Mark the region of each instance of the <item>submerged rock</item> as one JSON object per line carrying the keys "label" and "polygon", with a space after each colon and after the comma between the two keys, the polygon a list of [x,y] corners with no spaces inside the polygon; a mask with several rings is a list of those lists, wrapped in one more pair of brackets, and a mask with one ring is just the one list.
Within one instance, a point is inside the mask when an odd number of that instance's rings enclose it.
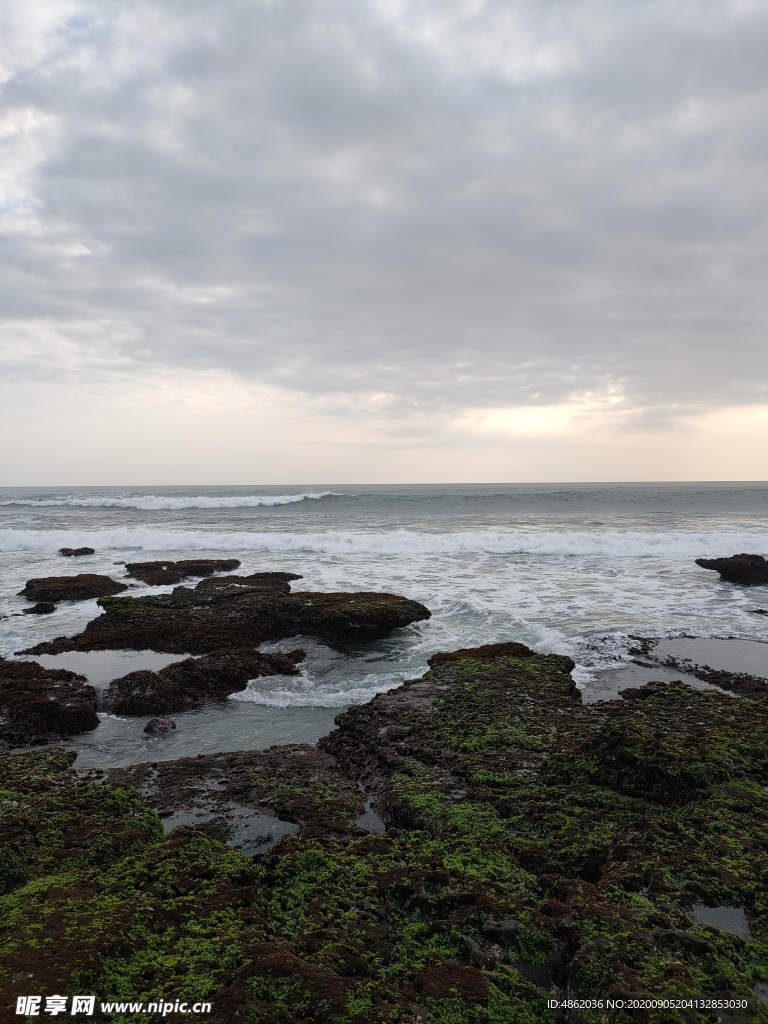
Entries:
{"label": "submerged rock", "polygon": [[32,601],[52,602],[61,601],[81,601],[119,593],[127,589],[127,585],[118,582],[106,576],[94,574],[79,574],[74,576],[61,576],[31,579],[27,581],[23,590],[19,592],[20,596]]}
{"label": "submerged rock", "polygon": [[228,695],[245,689],[249,679],[270,675],[294,675],[298,673],[297,665],[306,655],[300,648],[287,654],[265,654],[252,649],[222,650],[200,658],[191,658],[168,665],[156,672],[141,670],[132,672],[111,682],[105,696],[105,703],[118,714],[137,715],[161,715],[195,708],[206,702],[225,699]]}
{"label": "submerged rock", "polygon": [[706,569],[717,571],[722,579],[745,585],[768,585],[768,561],[762,555],[742,553],[733,556],[711,559],[700,558],[696,560],[696,564]]}
{"label": "submerged rock", "polygon": [[304,635],[330,643],[371,640],[387,636],[395,629],[430,617],[430,612],[420,603],[395,595],[383,593],[346,593],[290,592],[290,581],[302,578],[294,574],[277,572],[212,578],[201,581],[194,589],[178,587],[170,594],[135,597],[103,597],[98,602],[105,613],[88,623],[84,632],[74,637],[62,637],[39,644],[25,653],[56,653],[69,650],[128,649],[195,654],[256,645],[266,641]]}
{"label": "submerged rock", "polygon": [[[582,706],[568,659],[515,645],[494,645],[435,658],[428,674],[337,717],[338,728],[315,749],[301,746],[205,756],[88,774],[108,780],[99,786],[79,781],[68,763],[18,755],[6,774],[0,809],[13,825],[0,833],[5,896],[0,897],[0,975],[10,1020],[18,994],[76,991],[85,976],[94,992],[129,992],[139,1002],[170,991],[211,1002],[210,1024],[399,1024],[408,1020],[445,1024],[556,1024],[566,1019],[599,1024],[615,1018],[598,1008],[561,1012],[551,1001],[649,1000],[625,1016],[638,1024],[707,1024],[715,1019],[708,1007],[674,1006],[674,999],[745,999],[740,1021],[766,1020],[753,995],[768,970],[768,918],[764,881],[768,868],[768,708],[751,700],[673,684],[627,699]],[[214,830],[248,851],[248,822],[259,832],[268,813],[299,828],[249,857],[212,838]],[[361,778],[388,826],[385,834],[365,834],[356,826],[362,806]],[[708,912],[737,908],[739,931]],[[171,826],[184,821],[162,840],[150,802]]]}
{"label": "submerged rock", "polygon": [[146,724],[143,731],[148,734],[157,735],[168,735],[177,728],[176,723],[173,719],[166,717],[156,717]]}
{"label": "submerged rock", "polygon": [[65,737],[92,730],[99,724],[96,692],[83,675],[62,669],[46,669],[32,661],[7,661],[0,658],[0,711],[5,718],[0,727],[0,735],[15,746],[54,742]]}
{"label": "submerged rock", "polygon": [[23,614],[52,614],[56,609],[56,605],[51,602],[39,602],[32,606],[23,609]]}
{"label": "submerged rock", "polygon": [[77,557],[95,554],[95,549],[89,547],[70,548],[65,547],[60,549],[59,550],[59,554],[65,557]]}

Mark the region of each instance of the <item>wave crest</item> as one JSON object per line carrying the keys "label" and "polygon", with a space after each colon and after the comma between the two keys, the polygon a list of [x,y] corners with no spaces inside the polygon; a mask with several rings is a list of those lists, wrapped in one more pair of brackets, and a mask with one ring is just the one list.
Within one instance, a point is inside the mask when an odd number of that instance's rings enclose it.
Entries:
{"label": "wave crest", "polygon": [[164,510],[269,507],[295,503],[307,500],[317,500],[332,496],[337,496],[337,492],[326,491],[322,492],[304,492],[297,494],[237,496],[181,496],[143,495],[114,497],[100,496],[32,500],[8,499],[0,501],[0,505],[13,505],[33,508],[44,507],[79,507],[136,509],[145,511]]}

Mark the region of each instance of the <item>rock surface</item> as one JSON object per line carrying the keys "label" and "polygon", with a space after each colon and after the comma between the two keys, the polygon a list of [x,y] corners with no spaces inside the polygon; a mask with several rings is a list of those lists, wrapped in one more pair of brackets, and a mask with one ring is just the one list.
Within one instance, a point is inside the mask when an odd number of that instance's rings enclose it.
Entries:
{"label": "rock surface", "polygon": [[4,719],[0,725],[0,736],[14,746],[56,742],[65,737],[92,730],[99,724],[96,692],[83,676],[64,669],[45,669],[36,663],[28,661],[8,661],[0,658],[0,710]]}
{"label": "rock surface", "polygon": [[[79,780],[61,751],[25,752],[0,764],[5,781],[0,812],[11,824],[0,835],[6,895],[0,898],[0,989],[11,1016],[18,994],[72,991],[74,986],[146,1001],[162,996],[211,1002],[210,1024],[558,1024],[707,1024],[768,1019],[753,993],[768,975],[768,913],[763,882],[768,868],[768,708],[752,700],[675,685],[650,687],[635,699],[582,706],[568,659],[503,645],[434,659],[430,673],[343,715],[321,751],[299,746],[113,769],[101,787]],[[240,831],[250,809],[292,820],[299,828],[253,858],[226,847],[213,836],[218,825],[224,837],[232,814]],[[695,996],[748,1000],[736,1014],[701,1008],[650,1005],[618,1014],[590,1006],[563,1013],[550,1000],[687,999]],[[354,785],[362,777],[388,827],[384,834],[364,834],[357,825],[363,795]],[[160,840],[158,822],[131,784],[173,825],[180,811],[210,814],[199,829],[182,824]],[[737,908],[749,929],[701,923],[695,908]],[[81,841],[77,822],[87,823],[91,842]]]}
{"label": "rock surface", "polygon": [[713,559],[696,558],[696,564],[706,569],[717,571],[722,579],[745,585],[768,585],[768,561],[762,555],[742,553],[733,556]]}
{"label": "rock surface", "polygon": [[137,579],[150,585],[171,585],[191,577],[206,577],[221,571],[230,572],[240,567],[240,561],[236,559],[199,559],[172,562],[164,561],[153,561],[130,563],[126,564],[126,575]]}
{"label": "rock surface", "polygon": [[29,600],[45,602],[89,600],[107,595],[115,595],[127,589],[127,585],[118,582],[106,576],[95,574],[80,574],[73,576],[63,576],[29,579],[19,595]]}
{"label": "rock surface", "polygon": [[302,578],[290,573],[278,572],[204,579],[193,589],[178,586],[171,594],[130,597],[104,597],[98,602],[105,613],[88,623],[84,632],[74,637],[62,637],[39,644],[24,653],[57,653],[70,650],[127,649],[196,654],[255,645],[267,641],[303,635],[331,643],[369,640],[387,636],[395,629],[430,617],[429,611],[417,602],[391,594],[291,592],[289,581]]}
{"label": "rock surface", "polygon": [[300,648],[287,654],[268,654],[249,649],[222,650],[199,658],[191,658],[168,665],[156,672],[142,670],[133,672],[110,683],[105,696],[105,704],[119,715],[160,715],[192,709],[207,702],[225,699],[228,695],[245,689],[249,679],[277,674],[296,675],[298,671],[296,666],[306,655]]}
{"label": "rock surface", "polygon": [[71,548],[65,547],[60,549],[59,550],[59,554],[65,557],[79,557],[95,554],[95,549],[88,547]]}

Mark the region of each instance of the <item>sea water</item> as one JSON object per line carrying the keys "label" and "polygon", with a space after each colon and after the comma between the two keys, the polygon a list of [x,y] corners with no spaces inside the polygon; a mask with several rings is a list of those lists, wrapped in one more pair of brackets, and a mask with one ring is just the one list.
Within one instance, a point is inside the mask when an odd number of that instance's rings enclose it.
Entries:
{"label": "sea water", "polygon": [[[694,559],[745,552],[768,554],[768,483],[663,483],[659,484],[513,484],[414,486],[312,486],[4,488],[0,493],[0,653],[6,657],[41,640],[77,632],[99,612],[95,602],[63,603],[49,617],[20,614],[26,603],[16,595],[28,578],[82,572],[103,573],[122,580],[125,561],[197,557],[238,557],[243,564],[237,572],[288,571],[302,574],[293,589],[390,591],[425,603],[433,618],[398,631],[389,639],[336,651],[317,643],[302,641],[309,654],[298,677],[261,677],[221,706],[176,717],[179,727],[171,740],[153,740],[152,757],[317,738],[331,727],[335,713],[424,672],[431,653],[513,639],[541,651],[568,654],[576,661],[574,676],[587,698],[615,686],[616,673],[631,663],[632,636],[768,639],[768,617],[752,613],[768,600],[764,589],[737,587],[698,567]],[[146,759],[149,739],[136,740],[136,721],[105,718],[99,730],[75,741],[84,763],[119,763]],[[96,686],[137,667],[157,667],[134,654],[100,655]],[[73,654],[44,660],[89,673],[87,656]],[[93,546],[95,555],[68,560],[57,554],[59,547]],[[126,579],[132,594],[166,591]],[[297,643],[289,639],[266,649],[288,649]]]}

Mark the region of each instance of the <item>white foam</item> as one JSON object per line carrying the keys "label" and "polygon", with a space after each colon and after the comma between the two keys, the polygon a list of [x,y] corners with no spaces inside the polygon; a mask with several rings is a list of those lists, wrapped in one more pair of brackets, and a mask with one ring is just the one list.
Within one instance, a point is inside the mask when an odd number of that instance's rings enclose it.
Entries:
{"label": "white foam", "polygon": [[315,685],[307,676],[293,684],[269,687],[264,678],[249,681],[248,687],[229,696],[230,700],[277,708],[298,707],[317,707],[334,708],[367,703],[379,693],[386,692],[402,684],[407,675],[386,673],[371,673],[357,678],[359,685],[350,687],[337,684]]}
{"label": "white foam", "polygon": [[164,551],[255,552],[281,554],[304,553],[327,555],[411,556],[416,555],[506,555],[595,556],[613,558],[680,558],[711,557],[743,550],[760,553],[768,551],[768,531],[756,528],[726,528],[702,531],[659,531],[511,530],[507,531],[479,530],[448,533],[432,533],[404,530],[380,532],[349,531],[299,532],[226,532],[154,529],[141,526],[98,530],[0,530],[0,551],[53,553],[63,546],[92,546],[98,551]]}
{"label": "white foam", "polygon": [[295,503],[307,500],[318,500],[326,497],[337,496],[337,492],[326,491],[324,492],[307,492],[298,494],[235,496],[163,496],[155,495],[72,497],[36,500],[14,499],[0,500],[0,505],[12,505],[36,508],[43,507],[72,507],[119,508],[145,510],[168,510],[270,507]]}

